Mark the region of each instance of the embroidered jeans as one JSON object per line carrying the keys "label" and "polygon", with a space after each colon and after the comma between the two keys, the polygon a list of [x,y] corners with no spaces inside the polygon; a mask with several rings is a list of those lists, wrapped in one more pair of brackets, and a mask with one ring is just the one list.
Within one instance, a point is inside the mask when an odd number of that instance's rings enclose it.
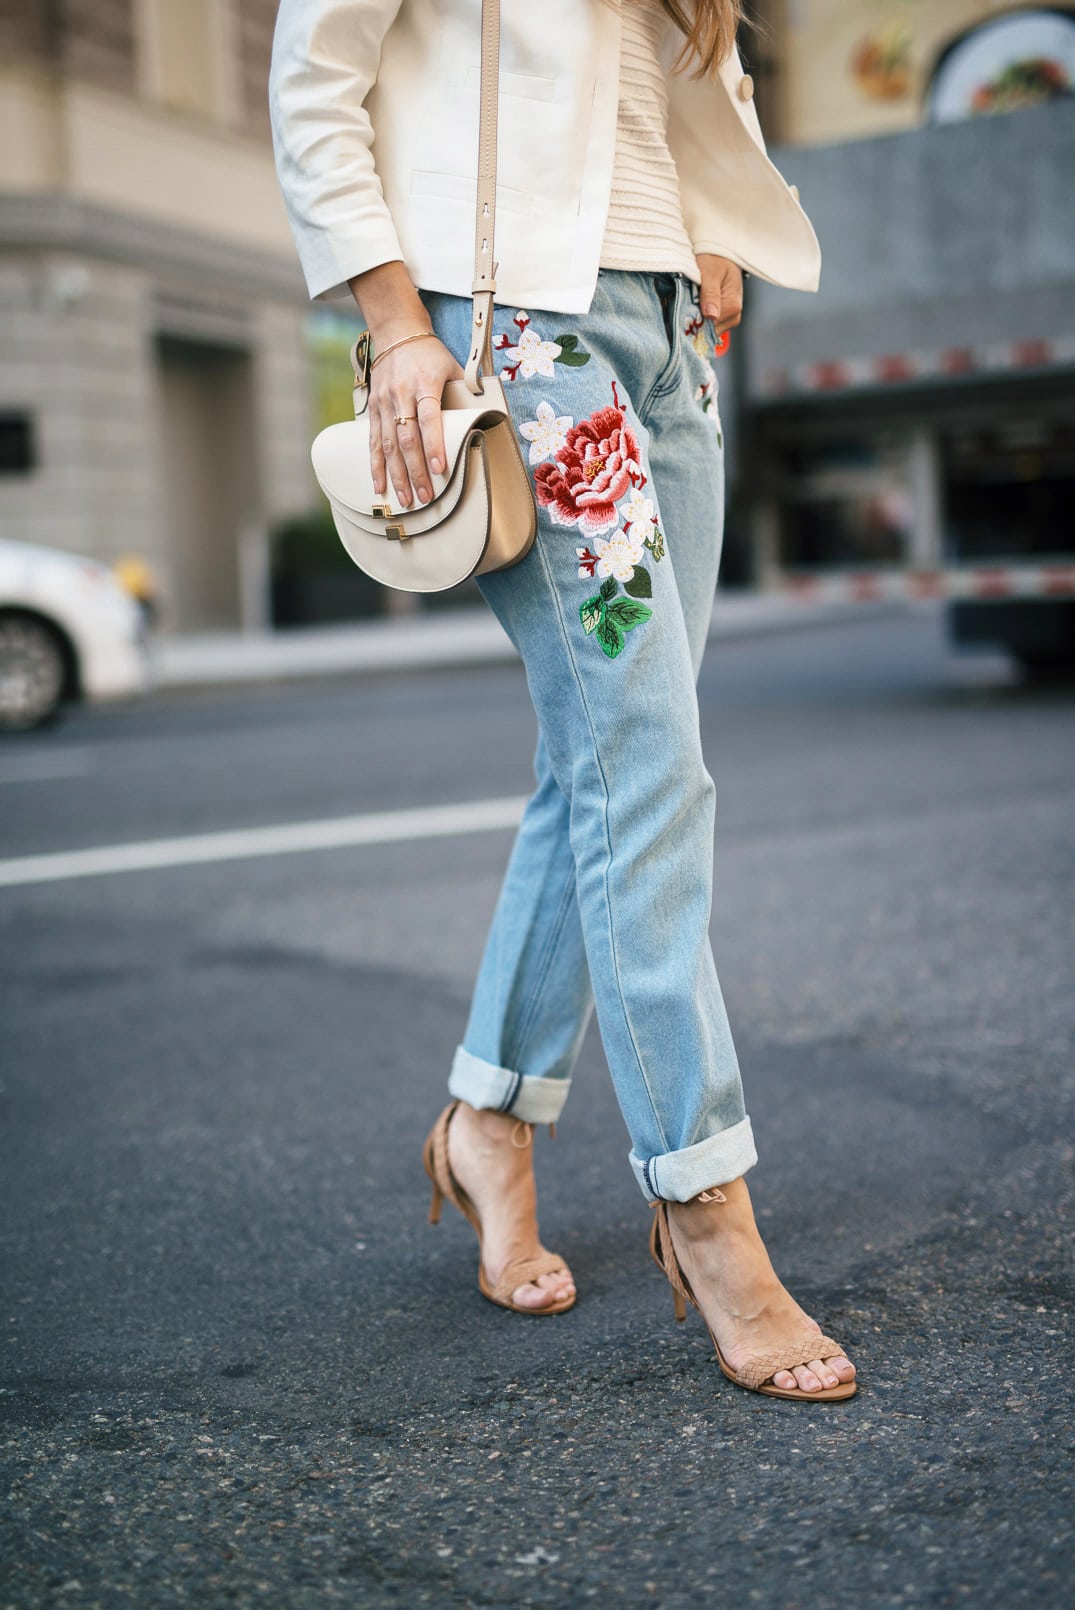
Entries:
{"label": "embroidered jeans", "polygon": [[[448,1088],[475,1107],[499,1109],[535,1123],[556,1120],[567,1097],[572,1070],[593,1005],[631,1145],[630,1164],[646,1197],[682,1200],[743,1174],[757,1160],[739,1070],[709,941],[713,862],[714,786],[703,762],[695,685],[711,614],[723,528],[722,440],[715,398],[711,326],[700,319],[694,285],[679,276],[602,271],[590,313],[581,316],[497,308],[494,333],[498,364],[540,505],[537,541],[522,563],[481,580],[482,592],[522,656],[539,725],[535,790],[518,832],[480,969],[463,1043],[455,1054]],[[426,298],[436,332],[459,357],[468,347],[470,301],[433,294]]]}

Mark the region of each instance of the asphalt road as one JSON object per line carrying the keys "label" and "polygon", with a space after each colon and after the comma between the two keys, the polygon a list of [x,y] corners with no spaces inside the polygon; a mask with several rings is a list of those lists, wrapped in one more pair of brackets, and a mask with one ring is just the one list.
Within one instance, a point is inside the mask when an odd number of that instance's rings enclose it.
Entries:
{"label": "asphalt road", "polygon": [[[1053,1606],[1069,1603],[1073,1547],[1072,1163],[1074,690],[1020,685],[996,659],[954,661],[928,612],[741,642],[712,649],[701,680],[706,744],[718,788],[716,949],[762,1156],[751,1185],[777,1269],[860,1365],[861,1393],[843,1406],[780,1404],[740,1391],[721,1377],[698,1319],[674,1326],[669,1291],[646,1255],[648,1212],[627,1171],[625,1138],[596,1039],[589,1039],[558,1142],[538,1142],[545,1240],[569,1254],[583,1295],[573,1314],[541,1322],[494,1310],[476,1293],[474,1238],[457,1215],[431,1230],[419,1142],[437,1110],[510,837],[503,830],[1,888],[3,1549],[0,1606],[421,1606],[814,1607]],[[0,747],[0,856],[32,854],[525,793],[533,734],[521,672],[495,669],[218,693],[79,715],[53,731]]]}

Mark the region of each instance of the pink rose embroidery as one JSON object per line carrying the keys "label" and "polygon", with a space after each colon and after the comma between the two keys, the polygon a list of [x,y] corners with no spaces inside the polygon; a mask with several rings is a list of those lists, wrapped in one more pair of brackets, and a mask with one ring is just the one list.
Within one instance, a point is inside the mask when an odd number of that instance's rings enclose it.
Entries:
{"label": "pink rose embroidery", "polygon": [[600,409],[568,431],[564,445],[556,453],[555,462],[539,464],[535,472],[535,489],[538,503],[550,509],[554,524],[577,527],[585,537],[598,537],[618,524],[616,502],[632,488],[644,486],[646,478],[638,461],[638,442],[620,407],[610,406]]}

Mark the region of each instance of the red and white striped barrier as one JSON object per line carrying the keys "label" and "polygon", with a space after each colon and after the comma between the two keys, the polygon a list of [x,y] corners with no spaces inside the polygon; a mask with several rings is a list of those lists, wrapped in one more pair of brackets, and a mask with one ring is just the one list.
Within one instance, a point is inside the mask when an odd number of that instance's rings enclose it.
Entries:
{"label": "red and white striped barrier", "polygon": [[1012,599],[1054,599],[1075,598],[1075,557],[1043,563],[1006,562],[936,569],[848,570],[818,574],[790,574],[781,579],[781,590],[805,602],[836,603],[940,599],[997,601]]}
{"label": "red and white striped barrier", "polygon": [[1075,335],[931,350],[908,351],[768,368],[762,377],[761,394],[767,397],[838,392],[849,389],[878,388],[933,379],[960,379],[971,375],[1036,370],[1075,364]]}

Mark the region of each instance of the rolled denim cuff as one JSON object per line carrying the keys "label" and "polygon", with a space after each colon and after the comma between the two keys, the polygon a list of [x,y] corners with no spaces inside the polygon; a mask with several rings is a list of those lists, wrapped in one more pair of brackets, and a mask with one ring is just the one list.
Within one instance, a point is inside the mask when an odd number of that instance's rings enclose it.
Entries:
{"label": "rolled denim cuff", "polygon": [[455,1052],[448,1086],[450,1094],[476,1108],[500,1111],[530,1123],[548,1124],[557,1121],[566,1101],[571,1079],[553,1079],[529,1076],[497,1066],[475,1056],[460,1045]]}
{"label": "rolled denim cuff", "polygon": [[750,1120],[747,1116],[739,1122],[687,1148],[644,1159],[632,1151],[629,1160],[639,1186],[648,1201],[662,1200],[684,1202],[710,1187],[723,1185],[739,1177],[756,1164],[757,1158]]}

